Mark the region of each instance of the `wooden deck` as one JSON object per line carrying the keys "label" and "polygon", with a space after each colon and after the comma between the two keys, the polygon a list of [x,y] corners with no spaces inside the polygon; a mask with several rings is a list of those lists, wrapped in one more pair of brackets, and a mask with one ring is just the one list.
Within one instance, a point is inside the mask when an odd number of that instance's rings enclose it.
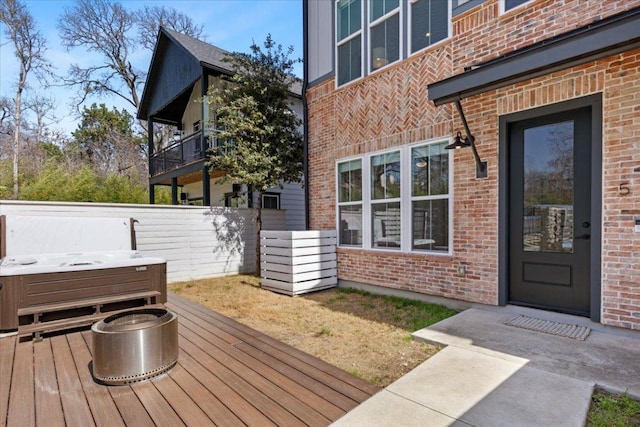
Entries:
{"label": "wooden deck", "polygon": [[179,315],[179,363],[167,373],[153,379],[127,386],[105,386],[94,383],[90,369],[91,355],[91,330],[86,330],[48,337],[41,342],[21,341],[14,337],[0,339],[0,426],[110,426],[210,426],[326,426],[379,390],[367,382],[226,317],[175,295],[170,295],[167,307]]}

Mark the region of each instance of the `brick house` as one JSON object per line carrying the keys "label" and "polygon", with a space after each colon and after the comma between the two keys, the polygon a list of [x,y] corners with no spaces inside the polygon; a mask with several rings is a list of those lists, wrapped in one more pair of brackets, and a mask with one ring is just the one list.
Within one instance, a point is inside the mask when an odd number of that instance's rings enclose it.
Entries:
{"label": "brick house", "polygon": [[304,5],[305,63],[305,96],[307,116],[309,227],[339,230],[338,271],[340,282],[385,292],[400,291],[493,305],[515,304],[581,315],[608,325],[640,330],[640,227],[640,144],[640,0],[616,1],[586,0],[409,0],[305,0]]}

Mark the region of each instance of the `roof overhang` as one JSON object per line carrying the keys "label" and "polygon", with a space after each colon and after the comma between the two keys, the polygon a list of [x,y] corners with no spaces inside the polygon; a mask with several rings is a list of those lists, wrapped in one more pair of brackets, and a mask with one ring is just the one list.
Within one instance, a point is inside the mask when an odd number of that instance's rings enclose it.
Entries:
{"label": "roof overhang", "polygon": [[550,73],[634,49],[640,48],[640,7],[590,24],[572,31],[515,51],[485,63],[472,66],[469,71],[428,85],[428,97],[436,106],[441,105]]}

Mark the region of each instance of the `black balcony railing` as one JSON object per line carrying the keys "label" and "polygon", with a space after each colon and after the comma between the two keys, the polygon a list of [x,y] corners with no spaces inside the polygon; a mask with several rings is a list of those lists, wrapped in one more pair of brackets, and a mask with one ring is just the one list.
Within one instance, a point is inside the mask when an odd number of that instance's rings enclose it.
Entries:
{"label": "black balcony railing", "polygon": [[196,161],[203,159],[207,156],[207,152],[211,147],[211,143],[209,138],[202,138],[202,130],[190,135],[171,145],[153,154],[150,160],[150,171],[152,176],[158,175],[163,173],[183,166]]}

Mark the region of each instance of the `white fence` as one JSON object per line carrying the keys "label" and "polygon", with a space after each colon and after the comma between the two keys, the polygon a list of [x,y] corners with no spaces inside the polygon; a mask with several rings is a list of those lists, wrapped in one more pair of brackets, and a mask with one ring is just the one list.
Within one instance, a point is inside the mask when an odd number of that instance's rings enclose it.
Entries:
{"label": "white fence", "polygon": [[[255,225],[255,211],[251,209],[239,209],[215,207],[115,204],[12,201],[0,201],[0,215],[36,215],[78,217],[131,217],[137,221],[135,225],[138,249],[167,259],[167,281],[172,282],[222,276],[241,273],[251,273],[256,271],[256,247],[257,233]],[[263,230],[276,230],[285,228],[285,210],[263,210]]]}
{"label": "white fence", "polygon": [[316,231],[264,231],[260,233],[261,255],[261,286],[276,292],[292,295],[323,289],[337,285],[336,230]]}

